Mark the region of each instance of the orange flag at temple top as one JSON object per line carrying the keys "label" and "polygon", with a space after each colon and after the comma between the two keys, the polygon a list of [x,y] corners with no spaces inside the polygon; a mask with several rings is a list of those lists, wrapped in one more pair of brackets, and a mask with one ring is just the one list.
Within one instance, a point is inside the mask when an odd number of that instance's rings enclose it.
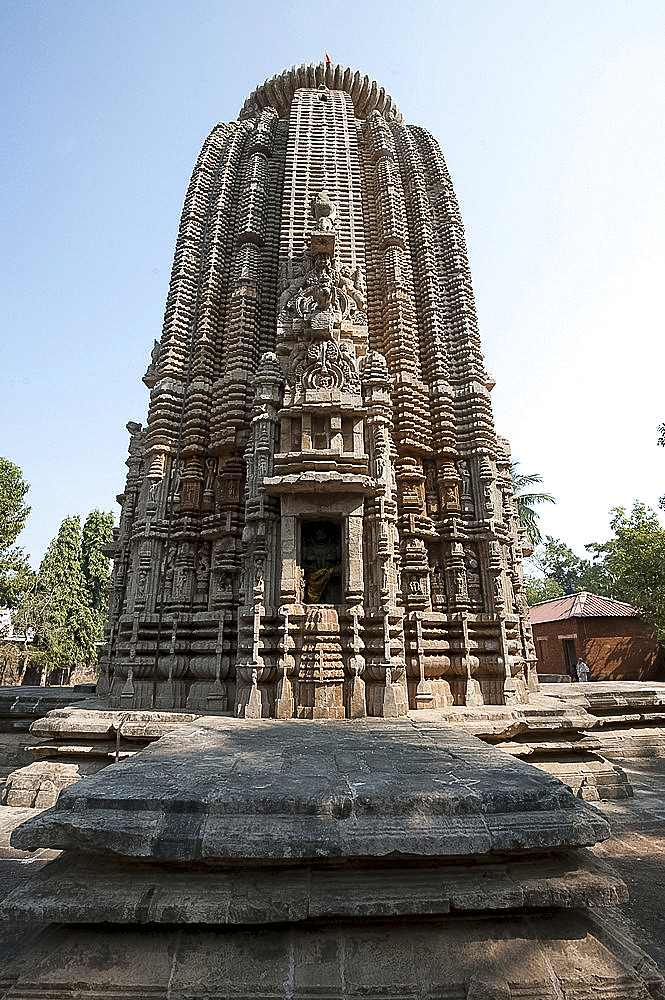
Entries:
{"label": "orange flag at temple top", "polygon": [[332,65],[331,60],[327,52],[325,52],[325,64],[328,65]]}

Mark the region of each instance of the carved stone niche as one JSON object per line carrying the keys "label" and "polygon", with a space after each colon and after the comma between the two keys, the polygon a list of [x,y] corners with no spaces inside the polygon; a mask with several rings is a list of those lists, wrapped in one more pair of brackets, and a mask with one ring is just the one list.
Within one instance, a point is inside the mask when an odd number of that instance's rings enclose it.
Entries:
{"label": "carved stone niche", "polygon": [[281,503],[282,528],[281,535],[281,604],[288,605],[328,604],[354,606],[362,601],[364,588],[362,548],[363,520],[363,496],[322,493],[315,494],[282,496]]}

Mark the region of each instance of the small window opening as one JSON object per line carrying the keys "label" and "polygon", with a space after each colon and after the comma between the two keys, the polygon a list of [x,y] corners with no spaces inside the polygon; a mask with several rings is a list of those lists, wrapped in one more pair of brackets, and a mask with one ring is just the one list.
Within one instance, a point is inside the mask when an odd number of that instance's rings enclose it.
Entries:
{"label": "small window opening", "polygon": [[292,418],[291,425],[291,448],[290,450],[298,452],[302,450],[302,422],[300,418]]}
{"label": "small window opening", "polygon": [[343,449],[344,453],[353,453],[354,449],[353,435],[354,435],[354,417],[342,417],[341,425],[342,427]]}
{"label": "small window opening", "polygon": [[330,423],[328,418],[324,416],[320,416],[312,415],[312,426],[313,448],[316,450],[327,450],[330,446]]}
{"label": "small window opening", "polygon": [[301,521],[301,565],[304,575],[304,604],[342,604],[342,527],[340,522],[324,520]]}

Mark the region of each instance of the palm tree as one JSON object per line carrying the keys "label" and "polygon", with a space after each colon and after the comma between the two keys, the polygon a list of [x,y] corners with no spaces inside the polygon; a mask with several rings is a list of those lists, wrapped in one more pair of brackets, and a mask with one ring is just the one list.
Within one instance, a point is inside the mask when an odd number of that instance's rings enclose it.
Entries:
{"label": "palm tree", "polygon": [[525,530],[530,541],[534,547],[542,541],[542,535],[537,524],[539,515],[534,509],[534,505],[542,503],[556,503],[556,499],[550,493],[524,493],[525,489],[542,482],[541,474],[520,474],[517,469],[519,462],[511,462],[511,476],[515,495],[517,500],[520,523]]}

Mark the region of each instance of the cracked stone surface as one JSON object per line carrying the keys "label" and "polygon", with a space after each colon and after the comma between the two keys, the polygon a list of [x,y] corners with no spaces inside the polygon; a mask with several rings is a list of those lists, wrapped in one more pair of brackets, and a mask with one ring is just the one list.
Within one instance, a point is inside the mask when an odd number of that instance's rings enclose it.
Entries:
{"label": "cracked stone surface", "polygon": [[574,798],[569,789],[557,780],[461,732],[443,727],[426,732],[408,720],[389,723],[385,720],[318,723],[255,721],[208,717],[181,728],[145,750],[62,791],[57,805],[14,831],[12,845],[25,850],[46,846],[178,862],[259,859],[381,858],[390,856],[457,857],[590,845],[609,836],[609,826],[596,810]]}

